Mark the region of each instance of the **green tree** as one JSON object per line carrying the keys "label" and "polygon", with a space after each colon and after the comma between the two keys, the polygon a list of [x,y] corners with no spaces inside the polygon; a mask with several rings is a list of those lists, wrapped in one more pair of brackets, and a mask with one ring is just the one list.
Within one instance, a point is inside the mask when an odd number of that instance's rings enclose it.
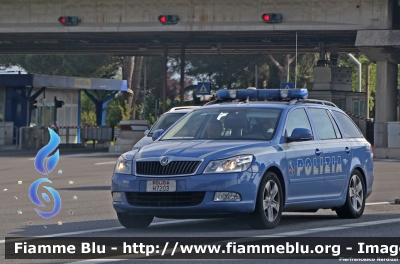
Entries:
{"label": "green tree", "polygon": [[[296,87],[298,87],[312,89],[313,75],[314,68],[316,64],[319,57],[319,53],[304,53],[298,55],[297,76],[297,83]],[[289,79],[294,80],[295,78],[296,65],[292,63],[290,72],[291,78]]]}
{"label": "green tree", "polygon": [[89,98],[84,92],[81,92],[81,125],[96,125],[96,112],[95,106]]}
{"label": "green tree", "polygon": [[[188,76],[193,76],[199,81],[210,81],[214,89],[231,88],[243,88],[255,85],[255,66],[258,65],[258,76],[264,78],[258,81],[259,89],[265,83],[269,76],[268,67],[263,67],[263,65],[267,63],[266,55],[253,54],[249,55],[229,55],[222,54],[218,55],[186,55],[186,66],[187,64],[186,72]],[[174,72],[179,72],[179,64],[177,59],[175,59],[176,63],[171,63]]]}

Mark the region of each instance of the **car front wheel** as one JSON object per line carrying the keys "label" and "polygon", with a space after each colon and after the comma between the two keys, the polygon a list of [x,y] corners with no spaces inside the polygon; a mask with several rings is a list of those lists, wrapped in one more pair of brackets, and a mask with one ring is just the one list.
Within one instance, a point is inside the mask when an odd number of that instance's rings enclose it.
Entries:
{"label": "car front wheel", "polygon": [[361,174],[357,169],[351,175],[347,190],[346,201],[344,205],[336,210],[337,215],[341,218],[358,218],[362,216],[365,206],[366,195],[365,190],[365,183],[363,178]]}
{"label": "car front wheel", "polygon": [[154,216],[141,215],[137,215],[126,213],[122,213],[118,212],[117,214],[120,224],[126,228],[145,228],[149,226],[153,220]]}
{"label": "car front wheel", "polygon": [[275,228],[278,224],[281,218],[282,211],[283,205],[283,194],[281,184],[276,174],[272,172],[267,172],[261,181],[257,196],[255,209],[253,213],[249,216],[248,222],[251,227],[255,229],[270,229]]}

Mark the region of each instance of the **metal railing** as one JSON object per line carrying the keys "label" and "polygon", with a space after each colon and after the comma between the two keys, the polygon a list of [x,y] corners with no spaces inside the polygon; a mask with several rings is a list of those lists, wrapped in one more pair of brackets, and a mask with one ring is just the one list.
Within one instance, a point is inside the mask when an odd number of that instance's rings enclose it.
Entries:
{"label": "metal railing", "polygon": [[[102,141],[104,142],[113,140],[114,127],[51,127],[60,137],[61,144],[78,144],[78,135],[80,135],[83,142],[93,140],[93,145],[94,147],[97,141]],[[47,144],[50,138],[49,132],[47,127],[41,127],[38,126],[34,127],[21,127],[19,131],[19,149],[38,149]]]}

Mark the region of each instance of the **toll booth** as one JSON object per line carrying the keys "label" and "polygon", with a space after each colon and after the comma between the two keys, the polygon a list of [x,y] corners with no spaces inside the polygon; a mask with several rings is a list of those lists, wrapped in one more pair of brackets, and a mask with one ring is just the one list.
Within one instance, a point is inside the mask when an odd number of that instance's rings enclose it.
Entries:
{"label": "toll booth", "polygon": [[[124,80],[116,80],[93,78],[87,78],[45,75],[29,74],[2,74],[0,77],[0,146],[5,145],[15,145],[19,144],[25,134],[34,132],[47,127],[52,127],[56,129],[68,129],[68,135],[60,136],[62,143],[80,143],[81,130],[80,117],[80,96],[82,90],[86,93],[96,106],[96,112],[97,126],[104,126],[105,120],[106,106],[118,91],[127,91],[127,82]],[[97,91],[104,91],[104,96],[100,99],[92,95],[90,91]],[[29,130],[23,133],[22,129]],[[75,128],[75,130],[70,130],[70,128]]]}

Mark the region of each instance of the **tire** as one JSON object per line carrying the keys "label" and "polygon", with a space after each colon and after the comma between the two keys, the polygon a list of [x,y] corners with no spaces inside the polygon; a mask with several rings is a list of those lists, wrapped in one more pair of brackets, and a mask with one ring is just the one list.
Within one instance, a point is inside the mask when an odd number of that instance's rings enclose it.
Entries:
{"label": "tire", "polygon": [[254,212],[250,215],[248,219],[248,223],[252,228],[257,229],[270,229],[274,228],[279,224],[281,217],[283,206],[283,200],[284,198],[282,190],[281,184],[276,174],[272,172],[267,172],[261,181],[257,195],[256,199],[256,203]]}
{"label": "tire", "polygon": [[361,217],[364,211],[365,207],[365,201],[366,199],[365,194],[366,194],[365,189],[365,183],[363,178],[361,174],[358,170],[354,170],[351,175],[348,186],[347,190],[346,201],[344,205],[336,210],[337,215],[341,218],[357,218]]}
{"label": "tire", "polygon": [[120,224],[126,228],[145,228],[149,226],[153,220],[154,216],[141,215],[137,215],[126,213],[120,213],[118,212],[117,214]]}

